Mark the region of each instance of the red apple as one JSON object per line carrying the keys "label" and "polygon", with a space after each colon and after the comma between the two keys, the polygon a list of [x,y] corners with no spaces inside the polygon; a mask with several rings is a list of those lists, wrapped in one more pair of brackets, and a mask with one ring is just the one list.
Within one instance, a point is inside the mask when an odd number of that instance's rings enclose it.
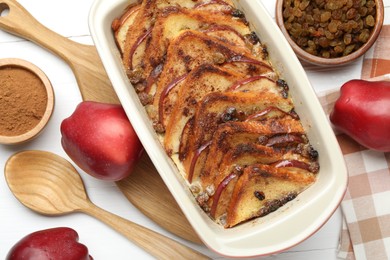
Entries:
{"label": "red apple", "polygon": [[83,170],[87,173],[99,179],[110,181],[117,181],[123,179],[129,175],[143,152],[143,147],[125,113],[124,109],[119,105],[99,103],[98,102],[84,101],[79,104],[73,114],[62,122],[61,127],[62,140],[61,141],[63,148],[70,158]]}
{"label": "red apple", "polygon": [[78,242],[79,237],[77,232],[71,228],[65,227],[58,227],[49,229],[37,231],[24,237],[11,248],[7,256],[6,260],[18,260],[22,259],[29,260],[35,259],[44,260],[49,260],[54,259],[61,260],[89,260],[93,259],[89,254],[86,246]]}
{"label": "red apple", "polygon": [[330,116],[330,120],[338,129],[351,137],[360,144],[371,149],[386,152],[390,152],[390,81],[378,81],[352,80],[345,83],[340,90],[340,96],[336,102]]}

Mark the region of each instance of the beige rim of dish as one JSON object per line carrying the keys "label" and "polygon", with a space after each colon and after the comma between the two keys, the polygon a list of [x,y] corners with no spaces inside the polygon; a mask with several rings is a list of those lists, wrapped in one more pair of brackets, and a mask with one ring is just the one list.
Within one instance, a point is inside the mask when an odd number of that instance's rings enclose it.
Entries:
{"label": "beige rim of dish", "polygon": [[40,78],[45,88],[47,95],[47,104],[43,115],[39,123],[33,128],[25,133],[15,136],[8,136],[0,135],[0,143],[10,145],[14,144],[18,144],[26,142],[38,136],[44,128],[48,122],[52,114],[54,107],[54,92],[50,81],[44,72],[39,68],[35,65],[27,61],[21,59],[15,58],[6,58],[4,59],[0,59],[0,69],[8,67],[15,67],[24,69],[29,71],[33,73]]}

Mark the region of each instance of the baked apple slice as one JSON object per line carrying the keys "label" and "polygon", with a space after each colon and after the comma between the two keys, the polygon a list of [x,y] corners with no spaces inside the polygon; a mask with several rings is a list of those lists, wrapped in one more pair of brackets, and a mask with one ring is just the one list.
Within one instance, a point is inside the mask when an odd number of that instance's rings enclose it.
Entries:
{"label": "baked apple slice", "polygon": [[112,29],[114,32],[114,36],[116,44],[122,56],[123,56],[127,34],[130,26],[134,23],[136,17],[141,6],[137,3],[138,4],[130,5],[128,6],[123,14],[118,18],[113,20],[112,25]]}

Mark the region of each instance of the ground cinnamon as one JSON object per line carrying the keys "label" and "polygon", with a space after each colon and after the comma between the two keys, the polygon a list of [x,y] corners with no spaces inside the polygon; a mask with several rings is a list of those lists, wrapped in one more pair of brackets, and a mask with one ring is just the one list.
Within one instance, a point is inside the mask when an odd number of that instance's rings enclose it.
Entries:
{"label": "ground cinnamon", "polygon": [[16,136],[25,133],[36,126],[40,121],[45,111],[47,104],[47,95],[44,84],[37,75],[26,69],[15,66],[7,66],[5,67],[0,67],[0,135],[11,136]]}

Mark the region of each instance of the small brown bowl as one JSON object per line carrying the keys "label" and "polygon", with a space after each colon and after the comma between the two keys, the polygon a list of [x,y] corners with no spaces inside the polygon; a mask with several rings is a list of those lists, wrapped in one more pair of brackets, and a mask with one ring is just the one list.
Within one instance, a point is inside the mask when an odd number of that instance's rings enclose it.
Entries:
{"label": "small brown bowl", "polygon": [[[45,97],[46,99],[46,106],[43,113],[36,124],[32,126],[24,132],[15,134],[16,135],[10,134],[0,133],[0,144],[4,144],[8,145],[24,143],[34,138],[39,135],[44,128],[48,122],[52,114],[54,107],[54,92],[51,83],[43,71],[33,64],[27,61],[15,58],[6,58],[4,59],[0,59],[0,71],[4,69],[4,71],[13,69],[20,70],[24,70],[33,74],[38,77],[41,82],[44,89],[43,92],[41,89],[40,93],[46,93]],[[3,93],[0,98],[5,98],[6,94],[5,91],[0,91]],[[0,88],[5,88],[5,82],[3,87],[0,84]]]}
{"label": "small brown bowl", "polygon": [[321,66],[335,66],[342,65],[346,64],[355,60],[361,56],[369,50],[376,40],[382,28],[384,19],[384,6],[382,0],[375,0],[376,7],[376,11],[375,24],[373,28],[370,36],[366,43],[363,44],[360,48],[349,54],[341,57],[333,58],[326,58],[314,55],[302,49],[291,37],[285,26],[283,15],[283,4],[284,0],[277,0],[275,14],[277,23],[282,32],[294,51],[299,59],[302,61]]}

